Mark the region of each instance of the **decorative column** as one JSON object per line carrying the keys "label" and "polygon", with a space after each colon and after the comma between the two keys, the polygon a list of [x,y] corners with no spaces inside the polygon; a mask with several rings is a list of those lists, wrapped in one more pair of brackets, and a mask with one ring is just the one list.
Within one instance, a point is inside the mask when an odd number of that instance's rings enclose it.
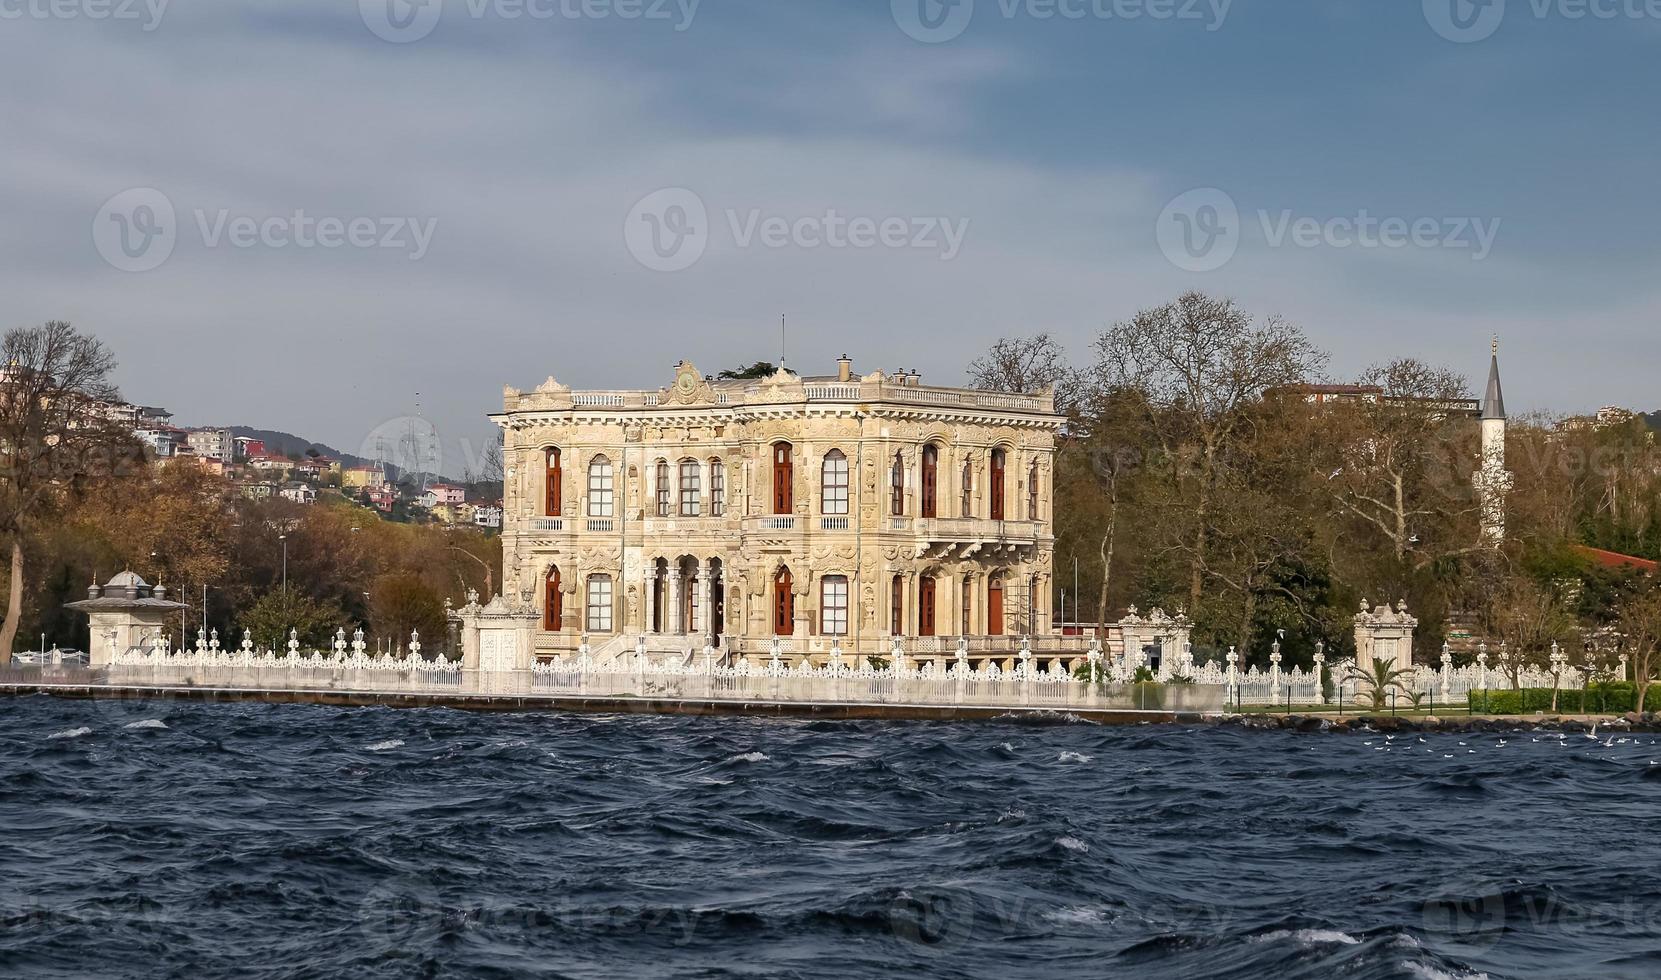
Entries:
{"label": "decorative column", "polygon": [[656,625],[653,620],[656,596],[655,591],[655,574],[656,570],[655,561],[651,561],[646,566],[641,575],[641,611],[640,632],[644,634],[652,632]]}
{"label": "decorative column", "polygon": [[701,624],[700,629],[707,636],[711,635],[714,621],[714,564],[713,559],[705,559],[700,568],[700,587],[697,594],[700,605]]}
{"label": "decorative column", "polygon": [[685,634],[688,630],[682,620],[682,574],[680,568],[678,564],[670,566],[668,580],[668,606],[666,618],[668,627],[667,632],[674,634]]}

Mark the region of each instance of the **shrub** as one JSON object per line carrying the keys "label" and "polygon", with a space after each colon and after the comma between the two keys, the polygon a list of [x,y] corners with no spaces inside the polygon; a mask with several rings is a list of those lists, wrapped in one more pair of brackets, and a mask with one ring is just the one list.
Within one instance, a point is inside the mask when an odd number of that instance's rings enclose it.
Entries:
{"label": "shrub", "polygon": [[[1573,688],[1558,689],[1557,710],[1561,713],[1593,713],[1622,714],[1635,710],[1637,688],[1632,683],[1594,684],[1589,691]],[[1551,711],[1552,688],[1529,688],[1521,690],[1506,690],[1472,691],[1467,694],[1472,711],[1490,714],[1528,714]],[[1661,685],[1652,685],[1646,694],[1645,710],[1661,712]]]}

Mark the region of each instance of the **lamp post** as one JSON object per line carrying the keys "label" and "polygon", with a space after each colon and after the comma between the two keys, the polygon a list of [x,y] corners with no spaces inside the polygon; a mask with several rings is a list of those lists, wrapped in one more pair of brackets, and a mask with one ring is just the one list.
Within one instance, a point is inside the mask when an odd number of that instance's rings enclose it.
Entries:
{"label": "lamp post", "polygon": [[279,534],[279,540],[282,550],[281,577],[281,590],[286,599],[286,587],[287,553],[286,534]]}

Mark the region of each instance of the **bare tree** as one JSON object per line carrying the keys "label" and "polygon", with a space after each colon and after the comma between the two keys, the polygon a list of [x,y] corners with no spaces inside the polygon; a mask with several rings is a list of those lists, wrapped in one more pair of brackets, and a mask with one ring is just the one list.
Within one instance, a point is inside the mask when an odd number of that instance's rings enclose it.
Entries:
{"label": "bare tree", "polygon": [[1574,634],[1576,622],[1557,595],[1524,577],[1514,576],[1505,580],[1492,596],[1488,616],[1490,631],[1505,640],[1506,654],[1499,666],[1515,689],[1520,688],[1520,670],[1526,666],[1546,667],[1552,645],[1567,640]]}
{"label": "bare tree", "polygon": [[1412,359],[1405,359],[1369,368],[1358,381],[1359,390],[1323,413],[1330,437],[1323,442],[1333,455],[1315,461],[1331,501],[1365,531],[1378,535],[1398,566],[1419,570],[1439,560],[1481,550],[1476,521],[1477,505],[1469,478],[1475,458],[1475,430],[1461,414],[1468,392],[1461,375]]}
{"label": "bare tree", "polygon": [[1189,610],[1198,609],[1202,595],[1213,508],[1221,474],[1242,433],[1250,423],[1248,409],[1269,391],[1308,380],[1320,372],[1326,360],[1297,327],[1275,316],[1259,323],[1231,301],[1190,291],[1169,304],[1137,313],[1131,320],[1114,325],[1095,341],[1096,361],[1093,370],[1097,393],[1135,391],[1145,407],[1147,428],[1173,469],[1173,481],[1191,518],[1181,544],[1189,563]]}
{"label": "bare tree", "polygon": [[1073,371],[1068,363],[1066,352],[1048,332],[1025,338],[1000,338],[987,352],[973,361],[967,369],[972,387],[1001,392],[1021,394],[1035,394],[1051,388],[1055,391],[1057,409],[1065,413],[1073,406],[1076,387]]}
{"label": "bare tree", "polygon": [[0,375],[0,535],[10,547],[9,593],[4,622],[0,629],[0,652],[9,660],[20,624],[25,586],[25,543],[38,521],[55,507],[78,480],[113,468],[116,442],[102,407],[118,396],[109,378],[116,361],[101,341],[79,332],[67,322],[53,321],[41,326],[8,330],[0,347],[5,364]]}
{"label": "bare tree", "polygon": [[1657,667],[1661,665],[1661,589],[1652,589],[1642,594],[1628,599],[1620,607],[1618,617],[1619,630],[1623,634],[1622,649],[1628,656],[1637,693],[1636,710],[1643,712],[1647,690],[1654,681]]}

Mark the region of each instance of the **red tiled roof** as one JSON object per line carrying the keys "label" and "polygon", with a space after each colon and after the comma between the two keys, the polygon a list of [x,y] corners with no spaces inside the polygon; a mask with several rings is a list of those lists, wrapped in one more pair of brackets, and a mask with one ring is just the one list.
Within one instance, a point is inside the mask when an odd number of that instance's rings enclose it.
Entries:
{"label": "red tiled roof", "polygon": [[1661,562],[1646,559],[1582,545],[1576,545],[1573,550],[1602,567],[1611,568],[1634,568],[1652,574],[1661,569]]}

